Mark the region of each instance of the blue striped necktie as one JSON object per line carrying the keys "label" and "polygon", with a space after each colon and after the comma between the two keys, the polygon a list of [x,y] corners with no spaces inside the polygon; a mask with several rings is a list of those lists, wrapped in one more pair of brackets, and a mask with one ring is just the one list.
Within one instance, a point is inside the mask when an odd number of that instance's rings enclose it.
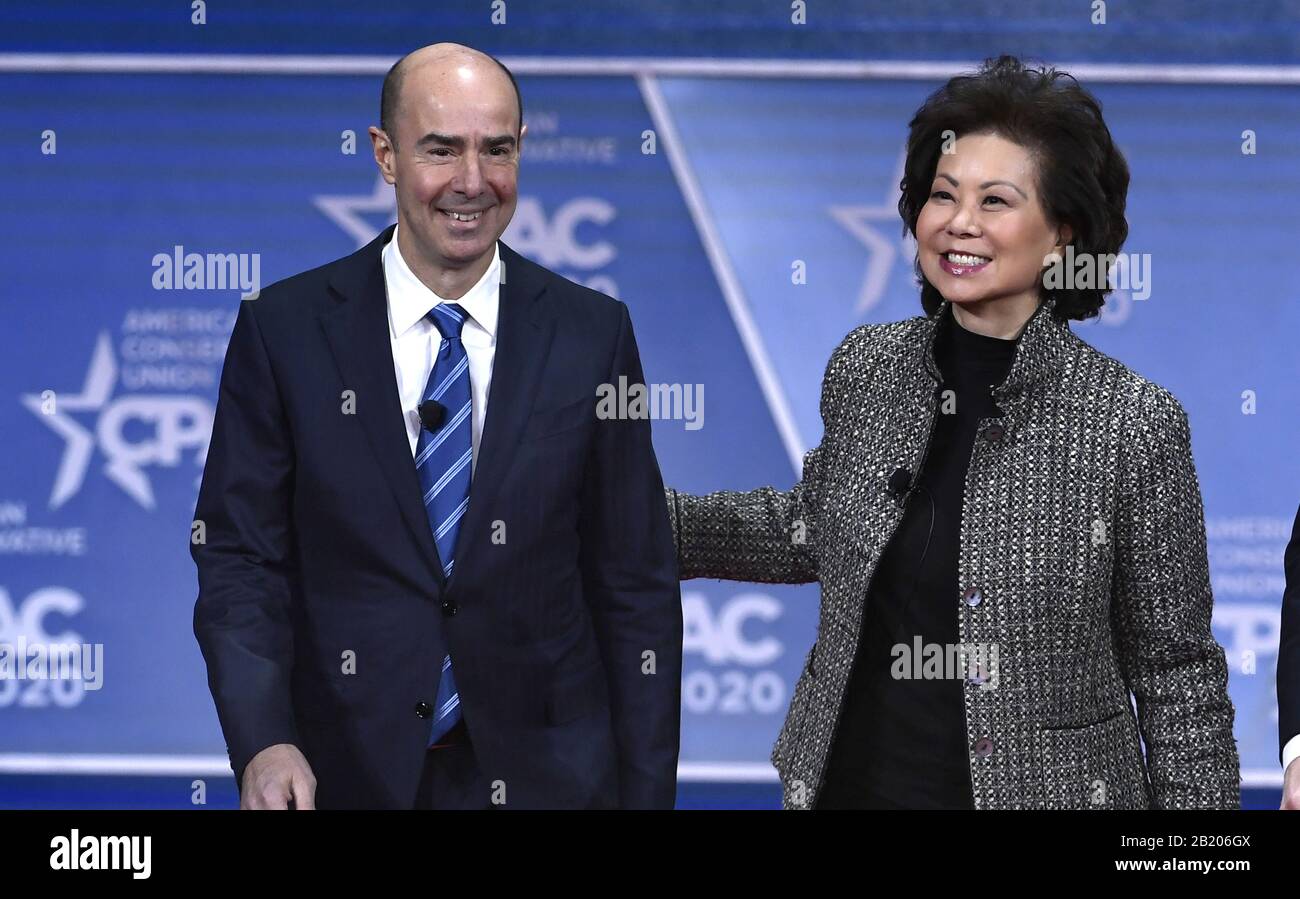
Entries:
{"label": "blue striped necktie", "polygon": [[[459,526],[468,506],[472,467],[471,385],[468,368],[468,358],[461,339],[467,312],[457,304],[439,303],[426,315],[443,337],[421,401],[434,400],[446,409],[440,426],[434,433],[422,427],[417,441],[415,460],[427,515],[445,576],[450,579],[454,565],[454,552]],[[459,695],[454,682],[450,656],[443,659],[435,704],[434,721],[428,745],[438,742],[461,718]]]}

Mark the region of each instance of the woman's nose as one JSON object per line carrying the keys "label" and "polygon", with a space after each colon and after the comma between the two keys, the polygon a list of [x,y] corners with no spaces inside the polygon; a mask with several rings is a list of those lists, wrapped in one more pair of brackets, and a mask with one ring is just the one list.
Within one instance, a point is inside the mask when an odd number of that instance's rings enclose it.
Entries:
{"label": "woman's nose", "polygon": [[953,214],[947,225],[947,231],[952,234],[960,236],[978,236],[980,232],[977,218],[971,210],[963,204],[954,208]]}

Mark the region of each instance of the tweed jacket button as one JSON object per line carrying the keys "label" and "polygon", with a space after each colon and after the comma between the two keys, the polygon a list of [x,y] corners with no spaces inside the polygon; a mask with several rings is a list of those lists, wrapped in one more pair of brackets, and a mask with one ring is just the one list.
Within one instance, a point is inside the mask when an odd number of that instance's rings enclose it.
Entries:
{"label": "tweed jacket button", "polygon": [[431,706],[422,700],[415,705],[415,712],[418,717],[422,719],[426,719],[430,717],[432,712]]}
{"label": "tweed jacket button", "polygon": [[984,429],[983,436],[987,441],[997,443],[1004,437],[1005,430],[1003,426],[999,424],[992,424]]}
{"label": "tweed jacket button", "polygon": [[441,608],[442,614],[446,617],[451,617],[456,615],[458,611],[458,605],[455,600],[447,599],[442,603]]}
{"label": "tweed jacket button", "polygon": [[973,607],[979,606],[983,599],[981,591],[975,587],[969,587],[963,594],[963,600],[968,606]]}
{"label": "tweed jacket button", "polygon": [[993,741],[986,737],[978,739],[974,745],[975,755],[980,758],[987,758],[992,754],[994,747]]}

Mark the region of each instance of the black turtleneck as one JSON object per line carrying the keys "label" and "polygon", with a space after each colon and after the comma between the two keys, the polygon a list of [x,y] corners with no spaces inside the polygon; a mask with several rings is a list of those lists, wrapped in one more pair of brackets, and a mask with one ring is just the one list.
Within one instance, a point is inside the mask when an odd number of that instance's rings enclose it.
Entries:
{"label": "black turtleneck", "polygon": [[913,646],[914,639],[946,646],[960,643],[958,557],[965,479],[980,419],[1000,416],[990,392],[1007,377],[1018,341],[988,337],[961,328],[950,312],[937,328],[935,358],[943,377],[942,389],[955,391],[955,413],[943,415],[940,398],[930,445],[899,525],[881,557],[868,589],[855,666],[846,693],[819,803],[821,808],[973,808],[961,670],[956,679],[895,679],[891,674],[894,644]]}

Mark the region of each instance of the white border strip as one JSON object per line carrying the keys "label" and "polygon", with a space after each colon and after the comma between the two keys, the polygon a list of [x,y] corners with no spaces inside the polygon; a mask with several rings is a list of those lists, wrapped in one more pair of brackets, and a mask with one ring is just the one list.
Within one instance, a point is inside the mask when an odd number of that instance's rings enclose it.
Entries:
{"label": "white border strip", "polygon": [[79,754],[30,754],[0,753],[0,774],[49,775],[124,775],[165,777],[206,776],[232,775],[229,759],[223,755],[198,756]]}
{"label": "white border strip", "polygon": [[[170,756],[166,755],[32,754],[0,753],[0,774],[43,775],[108,775],[166,777],[216,777],[233,775],[228,757],[217,755]],[[768,763],[693,762],[679,764],[678,779],[686,782],[775,783],[779,781],[775,769]]]}
{"label": "white border strip", "polygon": [[670,167],[685,201],[739,334],[797,478],[801,476],[803,452],[805,448],[783,389],[768,355],[759,330],[755,324],[728,255],[707,207],[702,191],[683,149],[670,112],[654,77],[650,75],[637,75],[636,80],[658,136],[658,143],[666,152]]}
{"label": "white border strip", "polygon": [[1241,784],[1243,788],[1268,788],[1281,789],[1284,781],[1284,773],[1280,767],[1276,769],[1241,769]]}
{"label": "white border strip", "polygon": [[721,783],[779,783],[779,776],[774,767],[769,763],[703,762],[679,763],[678,770],[678,780],[684,782]]}
{"label": "white border strip", "polygon": [[[165,777],[218,777],[231,775],[230,762],[225,756],[109,755],[49,755],[0,753],[0,774],[49,775],[119,775]],[[768,763],[687,762],[678,765],[678,781],[696,783],[778,783],[777,771]],[[1241,771],[1241,787],[1281,789],[1284,773],[1279,769],[1247,769]]]}
{"label": "white border strip", "polygon": [[[519,75],[870,79],[877,80],[942,80],[960,72],[977,69],[980,61],[924,61],[670,58],[540,57],[505,57],[502,61]],[[0,72],[159,74],[383,75],[398,56],[331,55],[84,53],[0,53]],[[1300,66],[1270,65],[1144,64],[1061,62],[1052,64],[1084,81],[1189,84],[1270,85],[1300,85]]]}

